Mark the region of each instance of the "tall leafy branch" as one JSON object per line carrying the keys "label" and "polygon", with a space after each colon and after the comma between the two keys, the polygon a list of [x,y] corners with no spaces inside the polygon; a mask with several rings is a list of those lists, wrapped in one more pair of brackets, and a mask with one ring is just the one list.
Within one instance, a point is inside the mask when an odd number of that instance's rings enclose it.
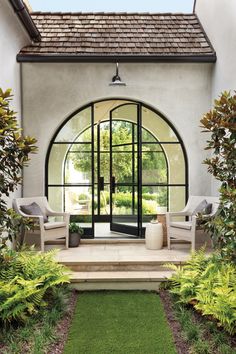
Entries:
{"label": "tall leafy branch", "polygon": [[21,173],[24,166],[27,166],[30,153],[35,153],[37,149],[35,145],[36,139],[31,137],[22,135],[22,131],[19,127],[15,112],[10,107],[10,103],[12,99],[11,90],[9,89],[4,92],[0,87],[0,249],[6,246],[6,243],[9,237],[11,241],[13,237],[19,229],[19,216],[16,215],[12,209],[8,209],[7,204],[7,199],[10,195],[13,192],[17,189],[22,180],[22,176]]}
{"label": "tall leafy branch", "polygon": [[226,258],[236,260],[236,94],[232,95],[228,92],[223,92],[217,101],[216,99],[212,110],[203,116],[201,122],[204,132],[210,133],[210,137],[207,143],[206,150],[211,150],[211,157],[207,158],[204,162],[208,167],[208,171],[218,180],[221,182],[220,193],[220,204],[219,211],[216,217],[206,223],[206,227],[212,234],[216,243],[220,248],[222,253]]}

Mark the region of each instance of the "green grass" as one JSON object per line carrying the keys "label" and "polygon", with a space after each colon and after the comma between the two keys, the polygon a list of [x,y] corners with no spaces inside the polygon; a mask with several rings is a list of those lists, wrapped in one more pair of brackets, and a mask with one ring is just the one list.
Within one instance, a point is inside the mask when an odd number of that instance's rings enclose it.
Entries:
{"label": "green grass", "polygon": [[176,354],[177,352],[173,340],[170,328],[169,328],[159,296],[155,293],[132,291],[106,291],[102,292],[84,292],[79,294],[74,316],[65,347],[64,354]]}

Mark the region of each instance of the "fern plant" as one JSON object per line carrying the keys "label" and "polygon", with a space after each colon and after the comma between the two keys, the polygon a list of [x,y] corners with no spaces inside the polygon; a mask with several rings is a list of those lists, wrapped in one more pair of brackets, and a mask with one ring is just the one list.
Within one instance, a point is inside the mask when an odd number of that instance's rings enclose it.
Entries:
{"label": "fern plant", "polygon": [[56,286],[69,282],[68,272],[65,267],[56,263],[54,259],[55,255],[55,250],[44,254],[28,251],[17,253],[11,250],[7,250],[1,253],[0,260],[0,320],[4,325],[9,324],[15,321],[21,322],[25,322],[29,316],[35,314],[42,307],[47,306],[47,296]]}
{"label": "fern plant", "polygon": [[231,334],[236,333],[236,267],[235,263],[226,263],[221,256],[217,253],[207,257],[204,253],[204,249],[202,249],[198,252],[193,253],[191,259],[181,268],[171,264],[165,265],[176,271],[170,279],[171,287],[170,293],[171,292],[178,295],[179,302],[193,305],[195,309],[199,311],[204,315],[214,318],[218,324]]}

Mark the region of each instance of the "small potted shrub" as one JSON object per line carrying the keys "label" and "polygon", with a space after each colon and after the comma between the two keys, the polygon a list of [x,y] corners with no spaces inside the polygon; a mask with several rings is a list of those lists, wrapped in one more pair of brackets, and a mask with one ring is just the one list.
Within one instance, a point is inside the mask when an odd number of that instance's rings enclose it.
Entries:
{"label": "small potted shrub", "polygon": [[83,230],[79,225],[74,222],[73,222],[69,224],[69,247],[78,247],[80,242],[81,235],[83,235]]}

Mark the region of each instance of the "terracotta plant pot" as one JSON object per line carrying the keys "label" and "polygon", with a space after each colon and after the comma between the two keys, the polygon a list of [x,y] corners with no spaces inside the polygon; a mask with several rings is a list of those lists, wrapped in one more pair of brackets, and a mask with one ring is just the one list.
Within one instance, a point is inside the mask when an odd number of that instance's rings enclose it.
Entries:
{"label": "terracotta plant pot", "polygon": [[69,247],[78,247],[80,242],[81,236],[79,233],[70,233],[69,236]]}

